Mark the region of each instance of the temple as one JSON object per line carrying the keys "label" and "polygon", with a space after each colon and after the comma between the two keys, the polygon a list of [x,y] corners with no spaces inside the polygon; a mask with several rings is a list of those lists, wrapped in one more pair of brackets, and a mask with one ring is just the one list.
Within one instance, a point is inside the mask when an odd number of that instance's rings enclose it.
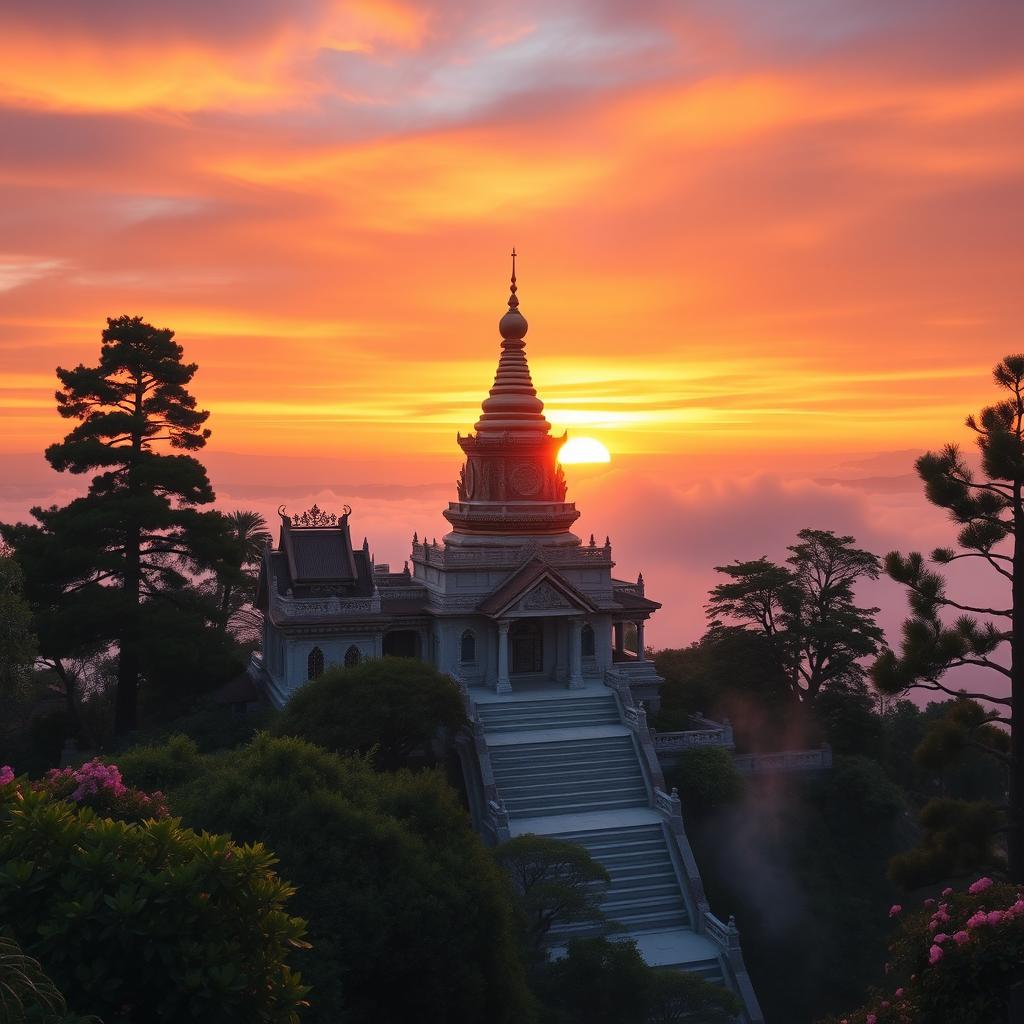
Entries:
{"label": "temple", "polygon": [[[264,616],[263,651],[252,660],[251,675],[278,707],[298,688],[332,665],[354,666],[364,659],[392,655],[423,659],[454,679],[462,691],[470,726],[457,742],[474,826],[492,844],[529,831],[581,843],[608,869],[612,882],[602,908],[638,946],[649,964],[696,971],[740,994],[750,1024],[762,1020],[743,962],[736,928],[711,914],[682,822],[680,796],[666,792],[645,710],[658,707],[660,679],[645,653],[644,625],[661,604],[646,595],[642,573],[633,581],[616,578],[611,541],[582,540],[571,530],[579,515],[557,458],[567,436],[554,436],[531,379],[526,353],[527,321],[519,308],[514,257],[508,308],[499,321],[501,351],[493,383],[471,434],[457,438],[465,458],[454,499],[443,513],[452,527],[440,542],[413,534],[410,557],[401,573],[374,562],[368,542],[353,547],[348,506],[339,517],[314,508],[299,516],[280,511],[279,544],[264,553],[256,601]],[[571,926],[550,936],[555,948],[582,930]]]}

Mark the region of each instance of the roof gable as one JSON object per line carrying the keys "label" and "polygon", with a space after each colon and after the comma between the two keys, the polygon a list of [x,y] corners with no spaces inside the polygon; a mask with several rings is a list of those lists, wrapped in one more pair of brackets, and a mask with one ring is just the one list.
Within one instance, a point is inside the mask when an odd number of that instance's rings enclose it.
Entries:
{"label": "roof gable", "polygon": [[507,580],[480,603],[479,610],[485,614],[496,616],[511,611],[527,613],[548,610],[570,610],[584,612],[593,612],[597,610],[596,605],[555,569],[539,558],[535,557],[529,560]]}

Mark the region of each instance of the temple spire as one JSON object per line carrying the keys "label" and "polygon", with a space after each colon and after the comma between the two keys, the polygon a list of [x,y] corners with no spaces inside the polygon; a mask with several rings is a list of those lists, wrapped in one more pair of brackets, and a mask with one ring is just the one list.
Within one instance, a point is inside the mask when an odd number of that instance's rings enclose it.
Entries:
{"label": "temple spire", "polygon": [[482,405],[482,414],[475,426],[476,432],[492,435],[510,432],[518,434],[544,435],[550,431],[550,425],[543,413],[543,404],[536,394],[526,357],[524,339],[528,329],[528,323],[519,308],[519,299],[517,294],[516,251],[512,249],[512,268],[508,309],[499,321],[499,332],[502,338],[500,359],[489,395]]}
{"label": "temple spire", "polygon": [[508,303],[509,308],[514,310],[518,308],[519,302],[517,295],[516,272],[516,252],[514,246],[511,253],[512,265],[510,292]]}

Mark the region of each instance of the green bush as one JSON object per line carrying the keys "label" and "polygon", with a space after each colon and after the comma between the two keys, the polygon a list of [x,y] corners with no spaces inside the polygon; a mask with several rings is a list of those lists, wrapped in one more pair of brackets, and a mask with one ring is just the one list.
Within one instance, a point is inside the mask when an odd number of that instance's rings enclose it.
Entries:
{"label": "green bush", "polygon": [[283,907],[293,891],[270,869],[275,858],[260,845],[238,846],[222,835],[196,834],[173,818],[136,825],[102,818],[16,781],[0,787],[0,917],[26,953],[38,959],[75,1011],[100,1014],[108,1024],[119,1021],[174,1022],[295,1022],[306,990],[284,961],[302,941],[304,922],[286,913]]}
{"label": "green bush", "polygon": [[312,948],[297,960],[312,989],[306,1021],[327,1023],[415,1021],[419,1024],[519,1024],[533,1018],[515,935],[510,897],[499,870],[471,828],[453,792],[437,772],[376,773],[366,759],[338,756],[298,739],[260,735],[246,748],[203,759],[208,771],[189,786],[170,794],[171,806],[195,826],[228,829],[237,839],[264,841],[279,855],[282,869],[297,886],[295,909],[309,919]]}
{"label": "green bush", "polygon": [[720,746],[685,750],[680,755],[677,765],[667,773],[667,785],[678,788],[684,815],[704,815],[718,808],[739,801],[744,795],[744,781],[737,771],[731,753]]}
{"label": "green bush", "polygon": [[904,912],[902,907],[894,904],[888,915],[900,922],[890,944],[883,989],[873,990],[865,1006],[827,1019],[831,1024],[841,1020],[850,1024],[899,1024],[907,1020],[948,1024],[994,1024],[1008,1020],[1011,991],[1020,984],[1020,966],[1024,959],[1024,901],[1019,886],[994,883],[988,877],[977,880],[964,891],[943,890],[939,899],[927,899],[919,910]]}
{"label": "green bush", "polygon": [[452,680],[421,661],[388,656],[350,668],[334,668],[298,689],[286,705],[275,730],[278,734],[297,736],[332,751],[371,753],[378,767],[390,770],[408,766],[411,753],[427,748],[439,729],[457,730],[466,722],[461,697]]}
{"label": "green bush", "polygon": [[194,739],[184,735],[174,735],[161,745],[149,745],[134,747],[118,754],[116,760],[125,782],[144,790],[157,790],[166,791],[198,778],[206,769]]}
{"label": "green bush", "polygon": [[100,1024],[98,1018],[68,1014],[64,997],[45,973],[38,961],[27,955],[13,939],[0,934],[0,1024]]}

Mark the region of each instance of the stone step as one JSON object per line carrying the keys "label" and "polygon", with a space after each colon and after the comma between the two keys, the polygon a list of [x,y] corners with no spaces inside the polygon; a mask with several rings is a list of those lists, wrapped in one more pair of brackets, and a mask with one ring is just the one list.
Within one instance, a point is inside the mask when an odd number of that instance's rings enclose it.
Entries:
{"label": "stone step", "polygon": [[499,788],[499,792],[507,807],[527,805],[536,806],[546,806],[553,803],[593,803],[602,799],[619,800],[628,798],[643,803],[647,802],[646,789],[640,784],[618,786],[597,790],[587,787],[580,787],[559,789],[553,788],[540,791],[526,791],[509,788]]}
{"label": "stone step", "polygon": [[504,798],[517,797],[542,796],[546,793],[604,792],[609,793],[622,789],[629,789],[646,794],[642,776],[614,777],[600,780],[582,779],[552,779],[545,782],[499,780],[498,787],[500,795]]}
{"label": "stone step", "polygon": [[580,729],[617,724],[619,720],[597,715],[578,715],[553,718],[549,717],[533,719],[518,718],[484,723],[485,732],[494,735],[551,729]]}
{"label": "stone step", "polygon": [[631,746],[617,746],[595,751],[577,747],[543,750],[516,748],[491,748],[491,764],[507,766],[511,769],[519,767],[526,768],[543,765],[556,766],[560,764],[602,765],[631,763],[639,768],[639,763]]}
{"label": "stone step", "polygon": [[580,707],[615,707],[614,699],[610,694],[600,696],[584,696],[568,698],[506,701],[495,701],[483,703],[477,703],[476,708],[481,716],[524,710],[573,708]]}
{"label": "stone step", "polygon": [[494,745],[491,749],[492,756],[537,755],[552,755],[585,753],[593,757],[617,751],[630,752],[635,758],[635,752],[630,735],[622,735],[604,736],[582,739],[542,742],[516,743],[505,745]]}
{"label": "stone step", "polygon": [[574,757],[546,758],[540,756],[528,757],[521,759],[491,758],[491,763],[494,768],[511,772],[547,772],[553,774],[560,771],[598,769],[639,769],[636,758],[627,754],[616,753],[605,758],[586,757],[581,754]]}
{"label": "stone step", "polygon": [[543,807],[534,807],[529,804],[518,804],[514,807],[505,804],[510,816],[519,818],[544,817],[555,815],[583,813],[606,810],[615,810],[638,807],[646,805],[646,798],[627,798],[610,800],[599,797],[592,801],[583,801]]}

